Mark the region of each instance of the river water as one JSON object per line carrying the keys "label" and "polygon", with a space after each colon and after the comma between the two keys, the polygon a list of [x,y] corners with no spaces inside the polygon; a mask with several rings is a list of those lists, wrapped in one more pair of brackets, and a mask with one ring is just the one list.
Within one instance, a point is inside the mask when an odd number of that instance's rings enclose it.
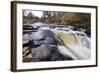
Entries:
{"label": "river water", "polygon": [[75,27],[70,26],[66,26],[65,28],[65,26],[61,26],[60,24],[60,26],[51,24],[50,26],[50,24],[46,24],[44,25],[41,23],[37,24],[39,23],[34,23],[36,24],[31,24],[31,26],[36,28],[38,25],[39,29],[38,27],[38,32],[33,32],[35,33],[31,35],[27,35],[27,34],[23,36],[23,42],[26,41],[26,43],[29,39],[33,39],[30,37],[34,37],[32,38],[37,39],[37,37],[40,38],[44,36],[41,36],[41,31],[44,30],[50,30],[55,33],[56,36],[59,37],[62,43],[62,45],[58,45],[58,49],[62,54],[66,55],[70,55],[73,59],[78,60],[83,60],[90,59],[91,57],[91,37],[88,37],[86,33],[85,34],[84,30],[82,30],[80,31],[71,29]]}

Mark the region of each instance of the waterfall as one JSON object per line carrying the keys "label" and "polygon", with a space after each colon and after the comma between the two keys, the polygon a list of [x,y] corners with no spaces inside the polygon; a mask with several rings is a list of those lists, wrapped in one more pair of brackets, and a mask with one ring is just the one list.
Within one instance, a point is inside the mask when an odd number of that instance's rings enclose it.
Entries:
{"label": "waterfall", "polygon": [[[90,39],[84,32],[78,31],[66,31],[68,32],[64,31],[55,31],[59,34],[58,35],[63,42],[63,45],[65,46],[59,46],[59,51],[63,54],[65,55],[70,54],[68,55],[72,56],[72,58],[80,60],[85,59],[90,59],[91,50],[90,47],[91,49],[90,44]],[[64,33],[63,34],[63,35],[60,34]]]}
{"label": "waterfall", "polygon": [[[64,55],[70,55],[73,59],[78,60],[86,60],[91,58],[91,37],[88,37],[84,31],[76,31],[69,28],[67,30],[67,26],[65,29],[63,26],[63,29],[60,25],[58,28],[58,25],[50,25],[46,24],[48,25],[44,24],[46,25],[40,24],[39,23],[39,27],[41,28],[37,29],[40,31],[36,32],[32,32],[32,34],[27,34],[23,35],[23,43],[27,43],[28,41],[33,39],[34,40],[38,40],[43,39],[44,35],[43,37],[42,31],[44,30],[47,31],[45,30],[50,30],[55,33],[56,36],[60,38],[56,38],[59,39],[61,42],[61,44],[58,44],[57,48],[58,46],[58,51]],[[53,29],[49,27],[52,27],[50,26],[54,27]],[[34,26],[37,27],[38,25]]]}

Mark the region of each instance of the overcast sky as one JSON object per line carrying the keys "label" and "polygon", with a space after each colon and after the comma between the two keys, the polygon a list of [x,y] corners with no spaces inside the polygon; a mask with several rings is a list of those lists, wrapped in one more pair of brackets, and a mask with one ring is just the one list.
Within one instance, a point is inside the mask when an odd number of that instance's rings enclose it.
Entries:
{"label": "overcast sky", "polygon": [[43,16],[43,11],[34,11],[27,10],[25,11],[25,15],[26,17],[29,13],[30,12],[34,13],[32,14],[40,18]]}

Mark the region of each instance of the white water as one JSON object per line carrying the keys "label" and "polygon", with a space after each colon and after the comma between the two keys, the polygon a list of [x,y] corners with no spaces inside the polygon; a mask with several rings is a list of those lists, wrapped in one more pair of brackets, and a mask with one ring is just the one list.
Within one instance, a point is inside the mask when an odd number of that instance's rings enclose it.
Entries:
{"label": "white water", "polygon": [[[70,36],[69,37],[70,41],[69,42],[73,39],[70,38],[73,36],[74,36],[74,39],[78,40],[76,41],[72,40],[75,42],[75,44],[70,44],[72,43],[68,44],[65,43],[65,46],[59,46],[59,50],[62,54],[66,55],[70,55],[71,57],[75,59],[80,60],[90,59],[91,57],[91,51],[90,47],[91,49],[90,45],[91,47],[90,43],[91,45],[90,41],[91,42],[89,37],[87,36],[86,35],[84,32],[76,31],[69,31],[65,32],[67,31],[62,31],[62,33],[66,34]],[[69,35],[70,34],[74,34],[73,35]],[[57,32],[59,32],[58,30]],[[60,32],[61,32],[61,31],[60,30]],[[78,35],[77,36],[77,34],[78,34]]]}
{"label": "white water", "polygon": [[[73,31],[72,29],[68,28],[68,30],[63,29],[65,30],[63,30],[61,27],[59,31],[58,26],[56,30],[56,28],[52,29],[46,26],[47,27],[42,27],[38,29],[41,30],[50,30],[54,32],[55,34],[61,38],[64,44],[63,46],[63,44],[58,46],[59,52],[60,52],[65,55],[69,55],[73,58],[77,60],[84,60],[92,58],[91,57],[91,38],[86,35],[83,31]],[[38,37],[42,36],[38,34],[34,34],[31,36],[38,35]],[[35,36],[34,39],[36,39]],[[39,26],[41,25],[40,23]],[[27,35],[26,36],[27,38]]]}

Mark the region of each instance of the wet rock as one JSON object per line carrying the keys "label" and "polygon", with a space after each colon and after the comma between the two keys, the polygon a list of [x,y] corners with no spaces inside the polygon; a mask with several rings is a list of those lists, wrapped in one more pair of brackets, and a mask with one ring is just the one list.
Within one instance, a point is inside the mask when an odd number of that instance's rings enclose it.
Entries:
{"label": "wet rock", "polygon": [[44,60],[49,56],[50,52],[49,46],[46,44],[42,44],[42,45],[37,47],[31,48],[32,57],[33,61],[39,61]]}
{"label": "wet rock", "polygon": [[30,35],[34,43],[33,45],[39,45],[43,43],[49,44],[52,45],[57,45],[57,38],[56,40],[55,35],[52,31],[48,30],[41,30],[43,31],[34,32],[33,31],[31,35]]}
{"label": "wet rock", "polygon": [[36,48],[32,48],[31,50],[32,54],[32,59],[34,62],[41,61],[55,61],[68,60],[73,60],[71,57],[66,55],[67,56],[62,55],[58,50],[57,46],[53,46],[45,44],[42,44],[42,45]]}
{"label": "wet rock", "polygon": [[33,32],[32,33],[29,37],[28,35],[29,42],[26,42],[28,43],[23,45],[25,46],[29,46],[29,48],[28,48],[30,51],[32,55],[32,60],[33,62],[44,61],[51,61],[66,60],[74,60],[69,56],[65,56],[63,55],[58,51],[57,44],[58,43],[56,37],[55,38],[56,35],[50,30],[41,30],[43,31]]}
{"label": "wet rock", "polygon": [[57,61],[68,60],[72,60],[74,59],[69,56],[67,54],[66,56],[62,54],[59,52],[57,47],[53,46],[51,46],[50,49],[52,48],[52,49],[48,58],[49,61]]}
{"label": "wet rock", "polygon": [[45,36],[45,38],[44,42],[51,45],[57,45],[57,40],[54,33],[53,32],[49,30],[46,30],[41,33]]}
{"label": "wet rock", "polygon": [[32,32],[32,34],[30,36],[34,42],[36,40],[41,40],[45,38],[43,34],[41,33],[44,31],[40,30],[42,31]]}

